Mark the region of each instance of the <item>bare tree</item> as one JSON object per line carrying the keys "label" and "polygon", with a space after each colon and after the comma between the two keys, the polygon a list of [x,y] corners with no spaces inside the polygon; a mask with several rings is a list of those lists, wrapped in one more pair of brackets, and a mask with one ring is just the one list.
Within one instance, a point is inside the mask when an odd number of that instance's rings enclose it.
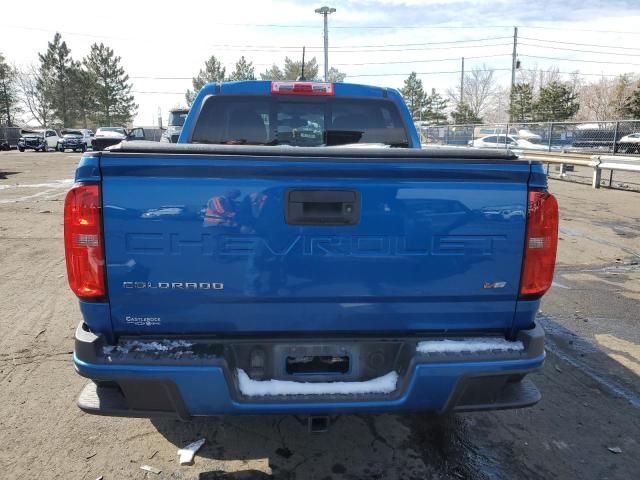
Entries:
{"label": "bare tree", "polygon": [[[464,75],[464,102],[469,108],[475,117],[482,118],[490,112],[497,97],[499,92],[499,87],[495,78],[495,70],[490,68],[483,64],[482,66],[473,68],[469,73]],[[451,89],[447,91],[449,98],[454,105],[460,102],[460,88],[455,89]]]}
{"label": "bare tree", "polygon": [[622,75],[616,78],[607,78],[603,76],[597,81],[587,84],[581,85],[578,90],[581,107],[578,117],[583,120],[595,120],[600,121],[616,119],[621,116],[626,101],[631,94],[635,83],[630,75]]}
{"label": "bare tree", "polygon": [[535,63],[531,68],[518,70],[517,75],[518,83],[530,84],[534,96],[537,96],[541,88],[543,88],[553,82],[562,82],[561,76],[557,67],[554,67],[546,70],[539,68]]}
{"label": "bare tree", "polygon": [[50,126],[54,118],[54,113],[52,108],[50,99],[46,96],[45,90],[42,86],[42,81],[37,67],[31,65],[27,67],[19,70],[17,77],[20,99],[29,118],[25,119],[27,124],[34,121],[40,126]]}
{"label": "bare tree", "polygon": [[579,95],[581,107],[578,115],[580,119],[601,121],[614,118],[615,113],[615,109],[612,104],[613,94],[615,86],[615,80],[609,79],[602,77],[596,82],[590,83],[583,86],[579,90]]}
{"label": "bare tree", "polygon": [[509,96],[510,94],[509,87],[497,86],[494,93],[492,100],[487,108],[484,117],[484,121],[488,123],[506,123],[509,119]]}

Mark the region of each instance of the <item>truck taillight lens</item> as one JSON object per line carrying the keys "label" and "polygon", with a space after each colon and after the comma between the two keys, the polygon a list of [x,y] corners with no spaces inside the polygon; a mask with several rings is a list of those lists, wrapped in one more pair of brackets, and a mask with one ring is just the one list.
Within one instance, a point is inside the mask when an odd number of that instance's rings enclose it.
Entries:
{"label": "truck taillight lens", "polygon": [[68,193],[65,200],[64,213],[64,237],[67,271],[70,287],[77,296],[83,299],[102,299],[105,295],[105,284],[103,242],[102,233],[100,187],[96,185],[76,185]]}
{"label": "truck taillight lens", "polygon": [[539,298],[551,287],[554,271],[558,238],[558,226],[559,218],[557,201],[554,196],[547,192],[541,191],[529,191],[526,237],[523,268],[520,286],[520,296],[528,298]]}
{"label": "truck taillight lens", "polygon": [[273,81],[271,85],[271,94],[288,95],[305,95],[326,96],[330,96],[334,95],[333,83],[309,82],[279,81]]}

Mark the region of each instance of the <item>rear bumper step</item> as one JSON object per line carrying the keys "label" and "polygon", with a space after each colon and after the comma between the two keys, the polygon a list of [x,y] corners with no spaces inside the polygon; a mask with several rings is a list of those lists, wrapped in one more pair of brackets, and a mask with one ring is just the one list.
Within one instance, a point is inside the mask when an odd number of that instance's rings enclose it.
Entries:
{"label": "rear bumper step", "polygon": [[[136,395],[129,391],[126,397],[119,385],[99,385],[90,381],[82,390],[77,401],[79,408],[89,414],[143,418],[159,416],[176,417],[187,422],[191,417],[183,403],[179,393],[174,385],[159,381],[150,385],[147,381],[144,386],[151,386],[149,390],[140,389]],[[522,408],[534,405],[541,399],[541,395],[534,383],[526,378],[516,382],[506,382],[501,388],[489,390],[479,385],[472,386],[462,382],[451,395],[452,400],[441,412],[467,412]],[[156,395],[159,390],[162,392],[160,396]]]}
{"label": "rear bumper step", "polygon": [[[92,414],[146,417],[158,415],[173,415],[183,419],[203,415],[240,414],[299,414],[318,415],[394,411],[469,411],[518,408],[533,405],[540,399],[540,392],[524,376],[540,367],[544,360],[544,334],[540,326],[518,333],[521,348],[512,350],[468,351],[420,352],[417,345],[426,338],[372,339],[368,338],[303,341],[282,340],[274,341],[183,339],[140,339],[134,348],[123,340],[116,346],[105,346],[103,338],[88,331],[81,324],[76,334],[75,365],[78,373],[94,381],[83,389],[78,400],[81,409]],[[362,383],[390,372],[397,372],[397,380],[395,391],[363,393],[357,389],[347,389],[348,393],[280,395],[277,391],[259,396],[247,396],[240,390],[237,372],[245,370],[254,383],[276,379],[291,382],[347,382]],[[289,373],[283,359],[281,370],[272,366],[273,359],[290,358],[293,351],[305,356],[311,351],[329,355],[350,354],[349,372],[323,372],[317,375]],[[256,349],[263,353],[254,356]]]}

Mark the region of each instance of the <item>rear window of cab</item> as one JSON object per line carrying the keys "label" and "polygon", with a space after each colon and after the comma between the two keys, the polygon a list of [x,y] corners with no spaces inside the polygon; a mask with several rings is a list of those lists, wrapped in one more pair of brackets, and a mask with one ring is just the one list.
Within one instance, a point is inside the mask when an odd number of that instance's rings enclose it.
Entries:
{"label": "rear window of cab", "polygon": [[355,144],[383,144],[395,147],[409,147],[407,132],[396,105],[391,100],[379,99],[324,96],[312,97],[237,95],[209,96],[204,103],[192,133],[191,143],[250,145],[329,146]]}

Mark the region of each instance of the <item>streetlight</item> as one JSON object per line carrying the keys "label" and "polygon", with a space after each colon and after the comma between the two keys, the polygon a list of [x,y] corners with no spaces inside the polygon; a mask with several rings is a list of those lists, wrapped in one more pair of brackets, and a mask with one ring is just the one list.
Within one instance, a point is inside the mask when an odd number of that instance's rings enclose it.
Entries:
{"label": "streetlight", "polygon": [[323,7],[315,9],[315,13],[322,14],[324,18],[324,81],[327,82],[328,80],[328,22],[327,18],[329,14],[336,12],[336,9],[331,7],[323,6]]}

